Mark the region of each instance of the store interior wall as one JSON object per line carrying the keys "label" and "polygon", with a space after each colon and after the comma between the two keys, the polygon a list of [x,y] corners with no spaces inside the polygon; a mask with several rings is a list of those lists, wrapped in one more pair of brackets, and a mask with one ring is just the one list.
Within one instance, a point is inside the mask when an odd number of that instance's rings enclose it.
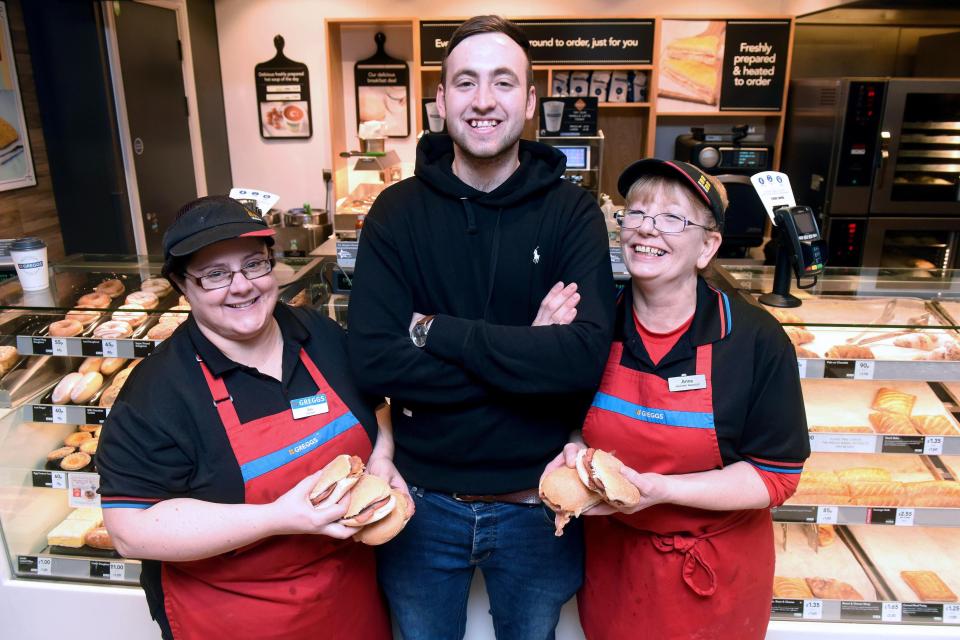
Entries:
{"label": "store interior wall", "polygon": [[[328,87],[325,18],[430,18],[461,17],[482,12],[520,17],[531,16],[588,16],[592,17],[655,16],[714,17],[721,13],[723,17],[789,15],[840,4],[834,1],[772,2],[761,0],[729,0],[721,5],[693,0],[655,0],[643,3],[625,0],[532,0],[521,4],[508,0],[491,0],[482,4],[455,0],[440,5],[429,0],[370,0],[359,4],[323,0],[215,0],[229,149],[234,186],[258,187],[281,195],[280,208],[322,203],[325,193],[320,170],[331,167],[329,139],[324,129],[329,121],[327,92],[344,90]],[[264,140],[260,137],[255,95],[254,66],[274,56],[273,37],[278,33],[286,39],[285,55],[309,66],[311,90],[311,105],[315,132],[310,140]],[[343,96],[347,115],[352,113],[352,96]],[[413,135],[400,146],[413,146]],[[412,47],[407,61],[413,69]]]}
{"label": "store interior wall", "polygon": [[12,238],[30,235],[42,238],[47,243],[50,260],[64,256],[64,245],[55,203],[46,143],[42,127],[37,92],[20,0],[7,0],[6,5],[24,113],[37,182],[35,186],[0,192],[0,237]]}

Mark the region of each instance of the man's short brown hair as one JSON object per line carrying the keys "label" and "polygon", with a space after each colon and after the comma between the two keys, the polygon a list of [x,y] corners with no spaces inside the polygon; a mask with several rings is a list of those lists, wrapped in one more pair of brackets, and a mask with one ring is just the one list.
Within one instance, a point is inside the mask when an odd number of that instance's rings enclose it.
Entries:
{"label": "man's short brown hair", "polygon": [[534,79],[530,54],[530,42],[526,35],[518,25],[511,21],[495,15],[482,15],[470,18],[461,24],[453,33],[445,49],[442,61],[440,83],[444,85],[447,68],[447,58],[456,46],[466,39],[472,36],[485,33],[503,33],[521,47],[527,59],[527,87],[534,85]]}

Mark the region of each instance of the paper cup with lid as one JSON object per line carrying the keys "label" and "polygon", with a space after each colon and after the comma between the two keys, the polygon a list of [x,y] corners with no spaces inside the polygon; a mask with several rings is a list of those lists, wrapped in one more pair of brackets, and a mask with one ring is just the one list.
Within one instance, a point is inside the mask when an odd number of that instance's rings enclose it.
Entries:
{"label": "paper cup with lid", "polygon": [[49,274],[46,243],[42,239],[35,237],[26,237],[15,240],[10,247],[10,252],[21,287],[25,291],[37,291],[49,288]]}

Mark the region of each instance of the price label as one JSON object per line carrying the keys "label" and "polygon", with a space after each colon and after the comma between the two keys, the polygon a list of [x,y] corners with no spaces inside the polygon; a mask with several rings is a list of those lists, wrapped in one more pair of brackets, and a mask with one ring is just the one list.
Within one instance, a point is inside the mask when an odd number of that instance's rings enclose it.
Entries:
{"label": "price label", "polygon": [[898,508],[896,513],[895,526],[913,526],[915,510],[911,508]]}
{"label": "price label", "polygon": [[52,422],[52,408],[48,405],[32,405],[33,422]]}
{"label": "price label", "polygon": [[881,618],[882,622],[892,622],[899,623],[902,619],[902,606],[900,602],[883,602],[881,612]]}
{"label": "price label", "polygon": [[939,455],[943,454],[944,436],[926,436],[924,439],[923,450],[923,454],[928,455]]}
{"label": "price label", "polygon": [[960,624],[960,604],[954,603],[945,603],[943,606],[943,622],[947,624]]}
{"label": "price label", "polygon": [[67,345],[67,338],[58,337],[56,338],[52,338],[52,355],[59,356],[65,356],[69,355]]}
{"label": "price label", "polygon": [[60,424],[67,424],[67,407],[59,405],[54,405],[51,412],[52,422]]}
{"label": "price label", "polygon": [[51,339],[42,337],[32,337],[31,340],[32,351],[33,355],[48,355],[52,353]]}
{"label": "price label", "polygon": [[867,524],[892,525],[896,525],[897,513],[897,509],[886,507],[873,507],[868,509],[867,516]]}
{"label": "price label", "polygon": [[798,359],[798,365],[799,377],[802,379],[807,377],[807,359]]}
{"label": "price label", "polygon": [[877,436],[871,435],[821,433],[809,433],[811,450],[818,452],[867,453],[874,453],[876,449]]}
{"label": "price label", "polygon": [[845,360],[824,360],[824,378],[841,379],[850,379],[855,377],[855,361]]}
{"label": "price label", "polygon": [[111,561],[110,563],[109,576],[110,580],[119,580],[121,581],[125,579],[125,563],[121,561]]}
{"label": "price label", "polygon": [[32,574],[36,573],[37,567],[37,557],[31,556],[17,556],[17,573],[22,574]]}
{"label": "price label", "polygon": [[135,340],[133,343],[133,354],[135,358],[141,358],[149,356],[153,351],[157,343],[151,340]]}
{"label": "price label", "polygon": [[37,575],[43,575],[48,576],[52,575],[52,557],[37,557]]}
{"label": "price label", "polygon": [[68,474],[64,471],[55,471],[50,473],[51,479],[51,488],[62,489],[67,488],[67,478]]}
{"label": "price label", "polygon": [[113,339],[103,339],[102,342],[102,353],[103,357],[118,357],[117,344],[117,340]]}
{"label": "price label", "polygon": [[803,619],[822,619],[823,613],[823,605],[822,600],[804,600]]}
{"label": "price label", "polygon": [[85,409],[85,418],[86,422],[83,424],[103,424],[109,412],[109,408],[95,408],[89,407]]}
{"label": "price label", "polygon": [[854,375],[854,379],[861,380],[874,380],[875,360],[855,360]]}
{"label": "price label", "polygon": [[838,524],[838,508],[835,506],[819,506],[817,509],[817,523],[822,524]]}
{"label": "price label", "polygon": [[112,562],[106,561],[91,560],[89,563],[89,576],[92,578],[109,579],[111,578]]}
{"label": "price label", "polygon": [[81,348],[81,355],[88,357],[98,357],[103,355],[103,347],[101,339],[80,338]]}

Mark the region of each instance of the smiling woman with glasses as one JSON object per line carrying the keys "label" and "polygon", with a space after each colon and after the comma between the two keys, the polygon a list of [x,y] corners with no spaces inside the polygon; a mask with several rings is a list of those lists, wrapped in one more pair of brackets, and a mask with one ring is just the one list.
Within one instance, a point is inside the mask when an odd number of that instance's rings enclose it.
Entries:
{"label": "smiling woman with glasses", "polygon": [[358,530],[340,524],[346,504],[312,503],[310,496],[323,467],[340,455],[358,456],[369,472],[387,479],[403,499],[408,489],[392,463],[393,442],[389,422],[378,425],[378,399],[361,394],[349,373],[345,334],[337,324],[313,309],[290,307],[280,301],[272,253],[273,233],[258,213],[229,198],[215,195],[187,203],[164,236],[164,273],[191,304],[191,316],[130,375],[105,422],[97,457],[105,524],[120,554],[143,560],[142,580],[151,612],[164,638],[195,639],[230,637],[312,639],[323,629],[349,628],[353,637],[374,640],[390,638],[389,618],[377,587],[373,549],[350,539]]}
{"label": "smiling woman with glasses", "polygon": [[640,490],[639,505],[619,510],[605,504],[587,511],[585,520],[586,570],[578,605],[587,639],[634,637],[641,628],[646,636],[665,639],[760,640],[765,635],[772,595],[774,560],[773,530],[769,508],[780,504],[795,491],[809,445],[794,348],[774,318],[757,307],[712,287],[702,275],[720,246],[727,201],[721,182],[684,162],[647,159],[633,163],[619,176],[618,187],[627,204],[618,214],[624,263],[632,278],[618,304],[614,339],[599,390],[588,410],[580,437],[576,436],[547,468],[576,465],[578,455],[585,447],[614,451],[623,463],[622,474]]}

